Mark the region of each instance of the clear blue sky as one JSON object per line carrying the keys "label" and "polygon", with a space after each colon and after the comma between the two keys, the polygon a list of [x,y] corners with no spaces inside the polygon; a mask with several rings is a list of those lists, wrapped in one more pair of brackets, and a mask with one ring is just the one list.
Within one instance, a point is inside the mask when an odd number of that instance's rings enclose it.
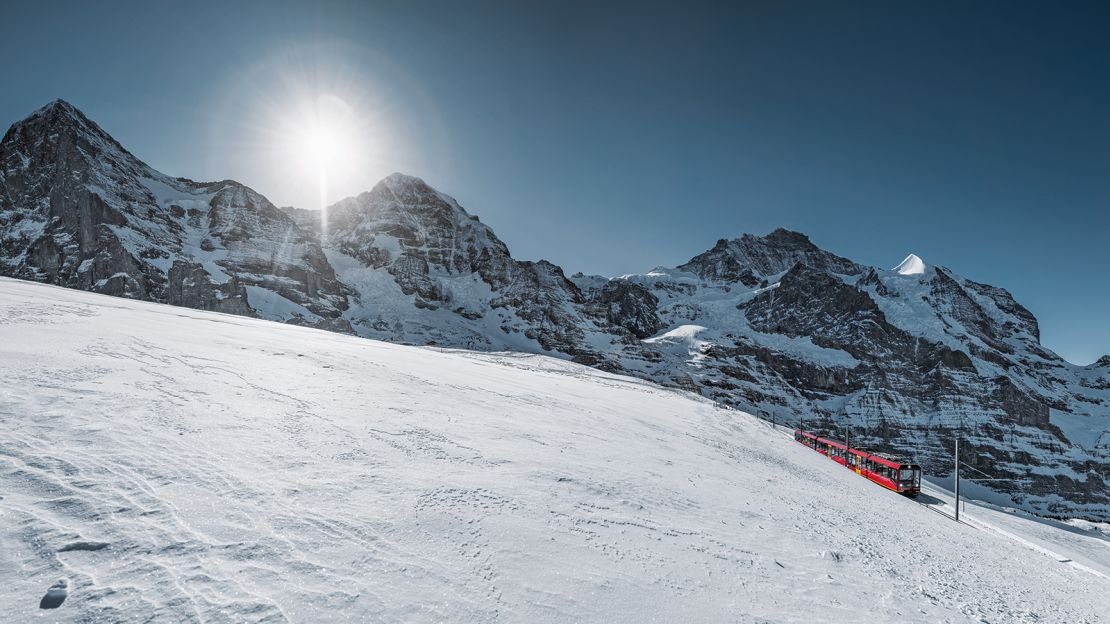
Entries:
{"label": "clear blue sky", "polygon": [[519,258],[548,258],[569,270],[610,275],[681,263],[721,239],[782,226],[806,232],[817,244],[861,262],[890,267],[912,252],[971,278],[1007,288],[1041,320],[1044,343],[1072,361],[1085,364],[1110,351],[1110,7],[1106,3],[942,2],[661,4],[410,2],[6,3],[0,23],[0,123],[5,126],[58,96],[77,105],[143,159],[166,173],[200,179],[236,178],[281,204],[311,205],[313,192],[290,184],[251,148],[271,112],[305,85],[350,92],[378,136],[372,161],[331,191],[353,195],[394,169],[422,177],[489,222]]}

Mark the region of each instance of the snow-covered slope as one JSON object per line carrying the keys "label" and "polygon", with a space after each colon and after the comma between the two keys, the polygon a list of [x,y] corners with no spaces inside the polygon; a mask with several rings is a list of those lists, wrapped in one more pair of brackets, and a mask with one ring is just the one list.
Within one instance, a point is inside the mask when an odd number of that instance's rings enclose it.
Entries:
{"label": "snow-covered slope", "polygon": [[[1104,534],[1007,517],[1003,532],[952,520],[859,478],[750,416],[645,382],[537,355],[448,351],[393,345],[316,330],[0,279],[0,537],[0,621],[109,621],[625,622],[684,621],[1098,622],[1110,609],[1110,583],[1104,576],[1110,552]],[[1070,565],[1044,544],[1061,544],[1084,557],[1083,566]],[[671,334],[676,342],[695,336],[694,330]]]}
{"label": "snow-covered slope", "polygon": [[[915,457],[931,475],[950,476],[954,438],[961,438],[966,461],[1006,503],[1052,516],[1110,520],[1110,378],[1106,368],[1073,366],[1039,344],[1038,321],[1005,290],[971,281],[942,267],[927,266],[914,255],[893,270],[860,267],[817,248],[802,235],[778,230],[764,238],[749,236],[718,243],[715,249],[676,269],[655,269],[643,275],[626,275],[614,280],[641,286],[658,303],[651,309],[660,328],[657,336],[617,348],[618,369],[666,384],[696,390],[714,400],[784,422],[805,421],[807,427],[842,439],[847,429],[858,443]],[[697,341],[671,341],[674,331],[698,326]],[[588,299],[597,280],[572,275]]]}

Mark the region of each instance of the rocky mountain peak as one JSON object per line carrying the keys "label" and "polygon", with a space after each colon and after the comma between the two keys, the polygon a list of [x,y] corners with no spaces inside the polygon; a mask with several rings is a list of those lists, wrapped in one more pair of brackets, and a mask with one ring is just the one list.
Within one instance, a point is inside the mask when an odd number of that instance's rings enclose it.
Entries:
{"label": "rocky mountain peak", "polygon": [[777,228],[766,236],[761,238],[746,234],[741,238],[751,241],[760,241],[766,245],[782,249],[788,249],[808,251],[808,252],[819,251],[819,249],[805,234],[783,228]]}
{"label": "rocky mountain peak", "polygon": [[850,275],[863,274],[864,268],[846,259],[819,248],[804,234],[780,228],[763,237],[747,234],[732,240],[720,239],[713,248],[695,257],[678,269],[694,273],[707,280],[729,283],[740,283],[749,287],[755,286],[790,269],[799,263],[817,268]]}
{"label": "rocky mountain peak", "polygon": [[382,187],[388,188],[393,193],[401,195],[409,194],[416,195],[439,194],[420,177],[413,176],[399,172],[393,172],[379,181],[375,188]]}
{"label": "rocky mountain peak", "polygon": [[451,197],[435,190],[420,178],[394,172],[379,182],[369,191],[329,206],[329,236],[342,243],[345,253],[361,259],[368,266],[381,266],[401,256],[417,256],[450,272],[463,271],[476,271],[479,259],[490,256],[509,257],[508,249],[489,228],[467,212]]}
{"label": "rocky mountain peak", "polygon": [[[136,158],[98,125],[87,117],[78,109],[64,100],[55,100],[9,128],[0,144],[0,178],[6,181],[10,200],[20,205],[30,196],[45,194],[60,200],[91,184],[101,190],[102,197],[126,186],[133,179],[163,177]],[[132,188],[117,197],[123,203],[135,193],[144,191]]]}
{"label": "rocky mountain peak", "polygon": [[63,99],[57,99],[33,112],[20,122],[14,125],[42,123],[52,127],[76,126],[85,128],[91,131],[97,131],[106,135],[102,130],[76,107]]}
{"label": "rocky mountain peak", "polygon": [[67,116],[74,119],[82,120],[87,123],[92,123],[84,113],[74,105],[63,99],[58,98],[31,113],[27,118],[33,118],[52,115],[57,116]]}
{"label": "rocky mountain peak", "polygon": [[57,99],[32,113],[24,119],[12,125],[4,137],[4,142],[23,143],[29,150],[44,143],[56,146],[60,144],[59,137],[65,137],[68,143],[77,143],[87,150],[98,153],[108,149],[130,158],[134,158],[127,150],[97,124],[76,107],[62,99]]}
{"label": "rocky mountain peak", "polygon": [[372,189],[357,196],[339,201],[328,209],[332,214],[356,213],[366,217],[392,214],[409,220],[416,219],[432,224],[437,221],[450,222],[479,221],[476,217],[471,216],[452,198],[437,191],[420,178],[395,172],[380,180]]}

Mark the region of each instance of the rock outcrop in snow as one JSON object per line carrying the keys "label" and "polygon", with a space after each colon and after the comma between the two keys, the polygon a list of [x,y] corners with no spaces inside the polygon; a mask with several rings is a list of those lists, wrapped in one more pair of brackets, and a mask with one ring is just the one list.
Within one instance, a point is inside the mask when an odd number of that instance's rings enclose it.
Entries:
{"label": "rock outcrop in snow", "polygon": [[[784,230],[723,241],[681,266],[614,278],[565,274],[556,264],[516,260],[488,226],[420,179],[394,173],[367,192],[329,207],[325,232],[318,212],[275,208],[266,198],[235,182],[199,183],[163,175],[142,163],[74,108],[57,101],[11,127],[0,145],[0,274],[109,294],[327,328],[394,342],[544,353],[690,390],[729,405],[837,435],[848,429],[856,441],[915,456],[933,476],[950,474],[952,443],[958,434],[969,465],[995,479],[988,485],[1017,504],[1044,514],[1110,518],[1110,368],[1102,361],[1086,368],[1071,365],[1040,345],[1037,319],[1005,290],[972,281],[912,256],[893,270],[868,267],[821,249],[803,234]],[[675,339],[674,329],[697,326],[696,339]]]}

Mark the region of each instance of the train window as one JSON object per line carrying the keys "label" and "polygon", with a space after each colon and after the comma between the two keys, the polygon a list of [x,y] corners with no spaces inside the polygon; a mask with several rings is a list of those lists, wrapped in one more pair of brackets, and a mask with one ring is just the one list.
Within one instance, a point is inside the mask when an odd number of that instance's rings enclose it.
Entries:
{"label": "train window", "polygon": [[916,470],[912,469],[904,468],[900,470],[900,474],[899,479],[905,481],[912,481],[915,477]]}

